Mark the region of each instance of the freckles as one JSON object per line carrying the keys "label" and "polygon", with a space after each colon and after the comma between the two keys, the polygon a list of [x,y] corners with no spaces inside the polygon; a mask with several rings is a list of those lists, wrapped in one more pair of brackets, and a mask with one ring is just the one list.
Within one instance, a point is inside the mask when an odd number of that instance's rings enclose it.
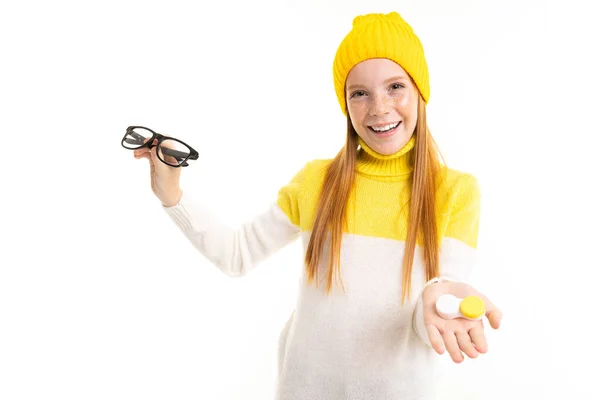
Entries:
{"label": "freckles", "polygon": [[358,102],[360,103],[355,103],[350,106],[348,111],[355,115],[362,115],[366,113],[368,109],[368,105],[364,102]]}
{"label": "freckles", "polygon": [[392,105],[396,103],[396,98],[385,95],[378,95],[373,97],[373,103],[378,104],[383,104],[387,106]]}

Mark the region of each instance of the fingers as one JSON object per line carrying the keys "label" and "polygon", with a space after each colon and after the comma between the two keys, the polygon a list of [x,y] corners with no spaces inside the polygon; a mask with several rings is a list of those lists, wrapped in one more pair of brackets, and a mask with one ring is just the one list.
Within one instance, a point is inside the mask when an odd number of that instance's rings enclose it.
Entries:
{"label": "fingers", "polygon": [[478,325],[469,330],[469,334],[470,340],[475,346],[475,347],[479,353],[487,353],[488,349],[487,341],[484,334],[484,329],[483,324]]}
{"label": "fingers", "polygon": [[442,335],[443,340],[446,348],[453,361],[456,363],[460,363],[465,359],[459,347],[455,333],[451,330],[446,330]]}
{"label": "fingers", "polygon": [[[152,150],[151,149],[147,147],[144,147],[140,148],[133,150],[134,155],[141,155],[147,153],[148,153]],[[155,138],[153,144],[156,146],[158,142]],[[147,143],[147,142],[149,139],[150,138],[146,138],[143,143]]]}
{"label": "fingers", "polygon": [[433,325],[427,325],[426,327],[430,343],[435,351],[439,354],[442,355],[445,351],[443,338],[437,328]]}
{"label": "fingers", "polygon": [[155,147],[151,149],[147,148],[142,148],[134,150],[133,149],[134,158],[139,159],[144,158],[152,161],[157,159],[156,151],[156,147]]}
{"label": "fingers", "polygon": [[143,147],[145,148],[141,148],[133,150],[134,157],[135,156],[141,156],[144,154],[149,154],[150,150],[149,148]]}
{"label": "fingers", "polygon": [[134,153],[134,158],[139,159],[143,158],[150,159],[151,159],[151,156],[149,152],[144,152],[146,153],[138,154]]}
{"label": "fingers", "polygon": [[455,334],[460,350],[470,358],[472,359],[477,357],[479,355],[479,351],[475,348],[472,342],[471,338],[467,332],[463,331],[460,331]]}
{"label": "fingers", "polygon": [[502,317],[502,314],[500,310],[496,308],[494,308],[490,310],[488,309],[486,312],[486,316],[488,319],[491,327],[495,329],[499,329]]}
{"label": "fingers", "polygon": [[484,301],[486,309],[486,316],[492,328],[499,329],[502,317],[502,313],[486,296],[480,295]]}
{"label": "fingers", "polygon": [[464,354],[472,359],[476,358],[481,354],[487,352],[487,342],[484,335],[482,323],[481,326],[475,327],[468,331],[461,330],[457,330],[450,328],[441,333],[434,325],[428,325],[427,330],[430,342],[434,350],[441,355],[447,350],[452,360],[456,363],[460,363],[464,361]]}

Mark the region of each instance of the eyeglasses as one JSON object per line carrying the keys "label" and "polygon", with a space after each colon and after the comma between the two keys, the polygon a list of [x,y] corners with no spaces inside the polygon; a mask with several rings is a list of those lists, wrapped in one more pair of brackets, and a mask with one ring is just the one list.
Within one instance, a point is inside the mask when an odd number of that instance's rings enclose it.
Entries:
{"label": "eyeglasses", "polygon": [[[148,128],[140,126],[129,126],[126,131],[121,143],[124,148],[132,150],[138,149],[146,147],[150,149],[157,146],[157,157],[164,163],[173,167],[185,167],[189,165],[187,160],[198,160],[198,152],[182,141],[178,139],[162,135]],[[153,144],[156,139],[158,144]]]}

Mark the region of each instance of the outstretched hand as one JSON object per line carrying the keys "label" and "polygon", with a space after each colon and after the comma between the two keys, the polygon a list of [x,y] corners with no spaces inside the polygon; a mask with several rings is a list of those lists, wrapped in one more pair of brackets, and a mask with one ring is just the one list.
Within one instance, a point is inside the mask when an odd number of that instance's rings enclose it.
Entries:
{"label": "outstretched hand", "polygon": [[441,355],[447,350],[453,361],[460,364],[464,359],[464,354],[471,358],[475,358],[479,355],[488,352],[488,346],[484,331],[483,320],[473,321],[462,318],[447,320],[440,317],[437,313],[435,306],[437,298],[443,294],[451,294],[459,298],[463,298],[473,295],[480,297],[485,303],[486,312],[485,316],[493,329],[499,329],[502,316],[501,311],[485,296],[466,283],[458,282],[439,282],[428,285],[423,292],[423,311],[424,321],[430,342],[434,350]]}

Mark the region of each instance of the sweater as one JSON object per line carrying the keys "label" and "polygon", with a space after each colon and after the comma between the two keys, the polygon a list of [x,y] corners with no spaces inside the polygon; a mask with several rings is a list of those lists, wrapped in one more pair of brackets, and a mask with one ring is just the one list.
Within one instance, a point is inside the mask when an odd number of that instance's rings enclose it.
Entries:
{"label": "sweater", "polygon": [[[414,136],[395,155],[383,156],[372,150],[359,137],[355,185],[347,207],[347,223],[341,245],[341,278],[344,289],[335,281],[331,292],[326,294],[327,242],[319,268],[319,285],[307,284],[306,271],[301,274],[296,305],[280,332],[275,400],[398,400],[435,399],[436,364],[441,356],[431,348],[424,325],[421,294],[425,284],[424,261],[418,241],[415,251],[411,282],[411,297],[401,304],[403,254],[408,228],[408,201],[410,194],[412,168],[410,160],[415,144]],[[315,216],[318,197],[330,159],[309,161],[278,193],[272,204],[254,218],[235,229],[227,227],[205,210],[184,191],[178,205],[163,208],[195,248],[228,276],[243,276],[272,254],[298,238],[306,251]],[[436,194],[436,211],[440,244],[440,275],[466,282],[474,265],[479,226],[480,194],[477,179],[471,174],[446,167],[446,176]]]}

